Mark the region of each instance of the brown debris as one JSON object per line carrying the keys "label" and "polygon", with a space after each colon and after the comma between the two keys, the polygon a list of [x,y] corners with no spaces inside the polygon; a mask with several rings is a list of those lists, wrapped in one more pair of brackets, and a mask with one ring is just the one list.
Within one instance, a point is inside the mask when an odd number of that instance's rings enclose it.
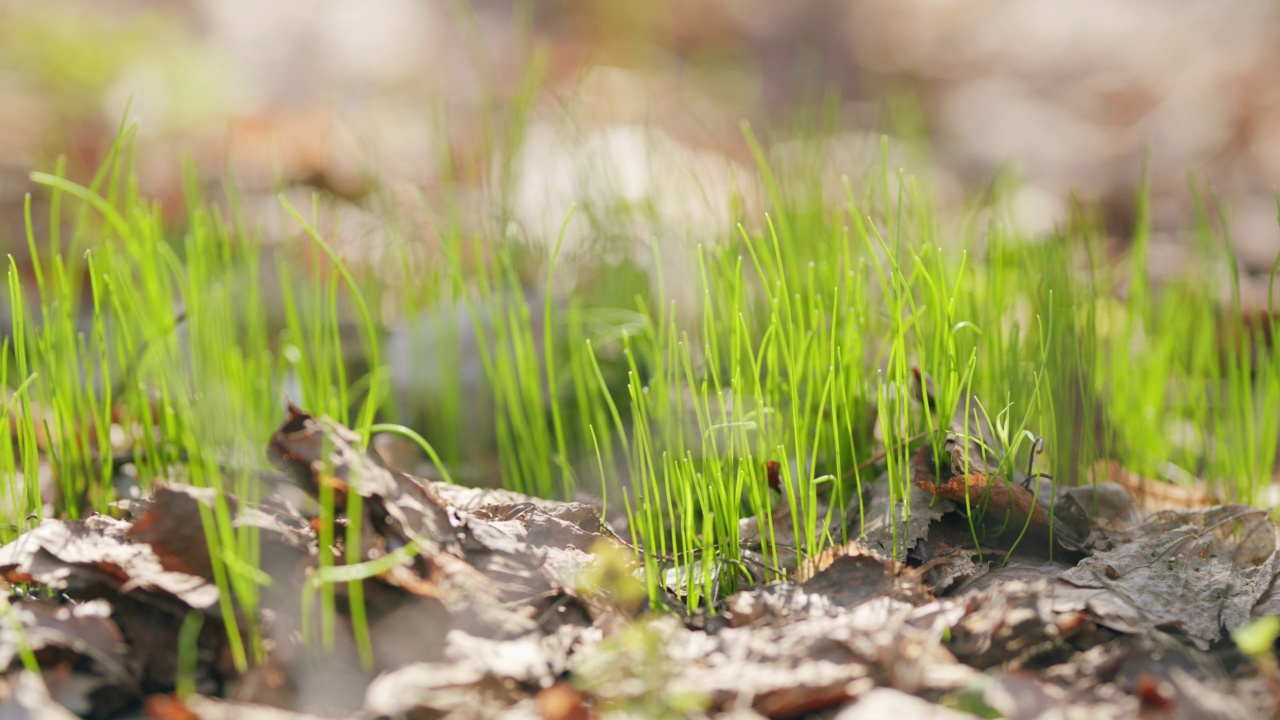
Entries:
{"label": "brown debris", "polygon": [[964,475],[953,462],[950,475],[942,479],[935,478],[928,445],[912,455],[913,482],[918,488],[953,502],[957,509],[969,508],[974,518],[979,518],[986,536],[1006,536],[1015,541],[1024,533],[1028,539],[1027,548],[1048,548],[1051,542],[1071,551],[1083,551],[1080,538],[1081,530],[1065,523],[1068,519],[1087,524],[1088,518],[1082,511],[1071,512],[1075,505],[1059,497],[1056,502],[1069,503],[1060,509],[1045,505],[1055,499],[1040,497],[1022,484],[1009,482],[1006,478],[979,473]]}
{"label": "brown debris", "polygon": [[128,523],[98,514],[83,521],[47,521],[0,549],[0,573],[11,583],[36,582],[54,589],[76,592],[91,591],[123,592],[136,589],[154,591],[174,598],[196,609],[210,608],[218,601],[218,588],[199,576],[166,570],[160,559],[149,546],[130,542]]}
{"label": "brown debris", "polygon": [[939,484],[933,484],[926,480],[917,482],[919,487],[963,506],[978,508],[980,513],[995,524],[1010,528],[1018,528],[1025,525],[1028,529],[1047,534],[1050,522],[1048,514],[1038,503],[1030,491],[1018,485],[1009,483],[1003,478],[996,479],[984,474],[955,475]]}
{"label": "brown debris", "polygon": [[172,695],[166,694],[154,694],[147,697],[144,707],[148,718],[155,720],[198,720],[198,716],[188,708],[183,702]]}
{"label": "brown debris", "polygon": [[[57,605],[48,601],[29,601],[14,604],[13,609],[21,623],[21,631],[8,624],[0,626],[0,667],[8,667],[17,661],[23,644],[32,651],[46,664],[71,661],[76,657],[89,658],[105,682],[123,686],[136,694],[137,682],[121,631],[111,617],[111,608],[105,600],[99,599],[75,605]],[[50,651],[56,650],[64,651],[61,656]]]}
{"label": "brown debris", "polygon": [[545,720],[590,720],[592,715],[586,703],[588,699],[581,691],[566,683],[558,683],[550,687],[541,690],[536,697],[539,712]]}
{"label": "brown debris", "polygon": [[1106,534],[1107,546],[1062,573],[1061,579],[1080,588],[1104,589],[1117,595],[1139,611],[1151,627],[1174,628],[1186,634],[1198,647],[1205,648],[1253,617],[1256,606],[1271,587],[1280,568],[1276,531],[1266,511],[1243,506],[1221,506],[1200,510],[1166,511],[1126,530]]}
{"label": "brown debris", "polygon": [[166,570],[193,575],[213,581],[213,572],[206,542],[192,542],[200,538],[192,536],[203,524],[198,505],[212,506],[214,489],[201,490],[187,486],[158,485],[144,509],[128,529],[128,538],[134,542],[149,545],[155,553]]}

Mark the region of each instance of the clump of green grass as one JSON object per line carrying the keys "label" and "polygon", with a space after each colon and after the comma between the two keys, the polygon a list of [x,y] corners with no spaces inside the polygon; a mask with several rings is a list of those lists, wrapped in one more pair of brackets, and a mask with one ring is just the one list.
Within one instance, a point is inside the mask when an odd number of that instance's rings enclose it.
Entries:
{"label": "clump of green grass", "polygon": [[[644,330],[628,338],[630,423],[608,429],[623,440],[629,462],[624,499],[636,543],[643,547],[652,603],[663,603],[662,579],[673,576],[691,610],[747,581],[777,578],[783,554],[810,555],[860,534],[867,517],[862,502],[863,462],[885,447],[885,467],[896,505],[894,525],[908,520],[909,456],[923,435],[941,445],[957,402],[972,389],[995,390],[1000,403],[989,410],[1010,458],[999,469],[1012,479],[1013,463],[1038,409],[1047,340],[1034,328],[1002,325],[1002,296],[978,300],[966,282],[967,254],[960,248],[950,254],[936,243],[936,220],[920,188],[907,176],[892,177],[885,168],[867,181],[849,183],[845,207],[828,207],[807,197],[790,198],[791,188],[773,172],[750,135],[773,210],[761,227],[729,242],[700,247],[701,324],[680,328],[675,310],[659,299],[636,298]],[[768,570],[763,578],[744,574],[739,521],[757,517]],[[908,390],[916,365],[935,378],[938,412],[914,405]],[[778,492],[769,489],[765,469],[770,462],[778,466]],[[882,437],[873,438],[875,416]]]}
{"label": "clump of green grass", "polygon": [[[1147,475],[1202,478],[1231,498],[1260,503],[1275,470],[1280,358],[1272,348],[1233,341],[1242,308],[1221,306],[1196,278],[1156,288],[1144,276],[1149,233],[1144,210],[1124,264],[1103,262],[1102,239],[1083,218],[1049,238],[1030,238],[1001,223],[999,188],[965,218],[946,217],[917,179],[889,168],[887,142],[878,168],[847,179],[839,201],[816,163],[779,162],[747,131],[767,215],[741,211],[736,235],[700,239],[695,307],[679,307],[664,278],[560,296],[556,289],[578,285],[572,272],[644,276],[631,261],[606,258],[570,269],[561,264],[560,247],[468,235],[449,201],[419,202],[433,222],[435,263],[410,262],[421,254],[402,237],[404,278],[361,273],[335,252],[316,217],[281,200],[306,242],[272,264],[230,190],[215,204],[189,179],[186,215],[175,227],[139,192],[130,172],[132,131],[125,128],[98,174],[84,186],[67,180],[62,165],[32,177],[49,192],[47,233],[27,217],[32,275],[9,263],[10,334],[0,347],[0,379],[12,442],[0,444],[0,475],[7,493],[0,530],[5,541],[50,513],[72,517],[103,510],[124,493],[118,466],[128,456],[141,491],[174,475],[255,502],[262,446],[282,415],[284,398],[350,425],[366,440],[378,431],[411,436],[446,478],[477,453],[463,419],[474,399],[460,383],[443,382],[419,425],[391,390],[391,334],[374,310],[393,295],[405,317],[449,306],[466,308],[463,327],[448,327],[413,361],[437,364],[440,378],[457,377],[467,362],[480,364],[492,403],[493,466],[506,487],[550,498],[591,490],[625,513],[653,607],[665,606],[673,589],[690,611],[710,606],[740,585],[782,577],[789,557],[804,557],[860,535],[870,518],[862,499],[869,483],[889,484],[894,528],[909,520],[910,456],[924,441],[940,447],[955,416],[985,418],[995,437],[966,426],[962,434],[1000,445],[994,473],[1011,482],[1044,436],[1043,469],[1068,482],[1084,482],[1096,461],[1110,456]],[[235,660],[243,668],[263,653],[253,613],[262,584],[255,530],[233,525],[224,499],[202,512]],[[354,625],[362,633],[360,582],[330,568],[360,563],[359,522],[347,525],[343,558],[321,553],[322,642],[332,641],[335,582],[348,582]],[[1224,224],[1205,218],[1194,230],[1205,256],[1231,262]],[[911,395],[914,367],[933,378],[934,404],[919,404]],[[332,495],[321,498],[321,547],[335,545]],[[57,496],[42,499],[39,477],[56,478]],[[463,329],[475,339],[475,359],[460,352]],[[743,547],[754,517],[759,556]],[[260,288],[280,286],[278,311]],[[366,633],[356,643],[367,661],[373,654]]]}

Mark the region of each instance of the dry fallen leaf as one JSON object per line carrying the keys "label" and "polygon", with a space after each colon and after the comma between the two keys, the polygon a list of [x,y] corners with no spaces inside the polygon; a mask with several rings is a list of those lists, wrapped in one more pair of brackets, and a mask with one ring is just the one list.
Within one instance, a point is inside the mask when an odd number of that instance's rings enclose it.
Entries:
{"label": "dry fallen leaf", "polygon": [[130,542],[128,523],[105,516],[96,515],[81,521],[49,520],[0,549],[0,571],[9,582],[38,582],[51,588],[76,592],[97,586],[115,592],[146,590],[173,597],[196,609],[210,608],[218,601],[218,587],[203,578],[186,573],[166,570],[159,557],[148,545]]}

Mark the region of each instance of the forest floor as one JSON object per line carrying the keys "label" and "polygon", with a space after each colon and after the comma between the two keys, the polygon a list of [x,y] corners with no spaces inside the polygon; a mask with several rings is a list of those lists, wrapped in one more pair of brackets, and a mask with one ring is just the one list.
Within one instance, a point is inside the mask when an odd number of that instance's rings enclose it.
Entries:
{"label": "forest floor", "polygon": [[[233,648],[220,604],[228,602],[199,529],[215,504],[213,492],[182,485],[160,486],[146,500],[119,503],[118,514],[47,521],[0,550],[0,573],[23,592],[0,635],[0,657],[31,665],[6,677],[3,710],[14,717],[299,718],[316,716],[502,718],[666,717],[1006,718],[1249,718],[1274,716],[1280,706],[1280,678],[1270,649],[1276,632],[1251,621],[1280,613],[1276,530],[1266,510],[1205,503],[1207,498],[1110,469],[1113,479],[1051,497],[944,468],[941,480],[923,448],[914,456],[912,510],[902,527],[870,520],[863,536],[807,560],[784,581],[749,585],[694,612],[683,611],[681,593],[668,587],[664,612],[654,612],[637,577],[638,557],[589,504],[552,502],[501,490],[469,489],[408,476],[357,450],[359,437],[336,423],[295,409],[267,444],[276,471],[263,479],[271,491],[251,509],[225,498],[237,526],[259,528],[263,580],[257,618],[235,613],[245,647]],[[347,526],[353,507],[364,517],[364,563],[335,566],[341,547],[320,551],[324,522]],[[299,489],[318,497],[325,487],[336,494],[336,517],[313,517],[299,509]],[[889,502],[886,480],[865,483],[863,503],[871,519]],[[1023,529],[975,547],[975,526],[1010,524]],[[964,505],[986,493],[986,515],[969,522]],[[351,618],[353,587],[363,596],[363,621]],[[896,543],[909,550],[903,563],[885,553]],[[243,673],[235,668],[237,651],[254,658]]]}

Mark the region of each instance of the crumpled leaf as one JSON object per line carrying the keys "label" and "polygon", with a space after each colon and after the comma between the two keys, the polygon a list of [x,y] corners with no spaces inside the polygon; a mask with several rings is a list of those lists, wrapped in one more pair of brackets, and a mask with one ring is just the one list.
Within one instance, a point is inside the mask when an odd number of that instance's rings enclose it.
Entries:
{"label": "crumpled leaf", "polygon": [[927,590],[937,596],[949,591],[959,583],[974,580],[989,571],[990,562],[978,562],[973,559],[978,554],[975,549],[955,548],[933,558],[921,566],[921,579]]}
{"label": "crumpled leaf", "polygon": [[22,643],[34,651],[56,648],[89,658],[96,666],[104,681],[124,686],[134,693],[138,692],[137,679],[129,667],[128,648],[119,629],[111,618],[111,609],[106,600],[99,599],[72,605],[57,605],[48,601],[28,601],[16,603],[11,607],[21,624],[21,633],[10,623],[0,623],[0,668],[7,668],[17,660]]}
{"label": "crumpled leaf", "polygon": [[129,523],[96,514],[82,521],[48,520],[0,549],[0,572],[8,582],[36,582],[58,590],[80,591],[105,586],[115,593],[136,590],[155,591],[173,596],[195,609],[211,608],[218,600],[218,590],[215,585],[196,575],[166,570],[160,559],[150,546],[129,541]]}
{"label": "crumpled leaf", "polygon": [[433,481],[427,481],[445,503],[460,510],[470,512],[486,507],[509,506],[528,504],[543,508],[554,508],[564,503],[527,495],[513,491],[498,488],[472,487]]}
{"label": "crumpled leaf", "polygon": [[459,630],[450,631],[445,641],[443,662],[421,662],[409,663],[381,675],[369,685],[365,698],[365,709],[378,716],[409,717],[457,712],[462,717],[492,717],[514,708],[531,689],[552,687],[566,671],[570,653],[579,642],[583,633],[589,633],[598,640],[599,630],[562,625],[556,632],[546,635],[531,633],[505,640],[478,637]]}
{"label": "crumpled leaf", "polygon": [[[451,630],[499,642],[524,635],[540,627],[550,630],[566,620],[583,615],[554,612],[567,606],[561,600],[574,594],[575,579],[596,559],[589,550],[602,539],[600,513],[586,505],[532,500],[514,493],[457,491],[444,484],[417,479],[391,470],[358,449],[358,436],[336,422],[291,408],[289,417],[272,438],[268,455],[298,484],[315,492],[323,483],[334,487],[339,510],[347,506],[348,492],[364,497],[361,547],[368,560],[413,543],[418,553],[385,571],[364,587],[380,668],[441,659],[443,640]],[[467,512],[448,503],[446,496],[470,504]],[[473,506],[484,500],[504,500],[501,504]]]}
{"label": "crumpled leaf", "polygon": [[1080,608],[1059,606],[1047,578],[1030,582],[1007,578],[996,584],[993,579],[1001,576],[996,572],[983,577],[989,584],[985,590],[968,592],[965,597],[969,611],[952,629],[951,651],[964,663],[981,669],[999,666],[1007,669],[1025,666],[1033,661],[1041,665],[1064,661],[1077,652],[1076,637],[1091,634],[1098,637],[1092,644],[1103,641],[1091,616]]}
{"label": "crumpled leaf", "polygon": [[[940,594],[963,580],[971,579],[985,572],[989,563],[973,561],[978,549],[974,547],[972,530],[955,503],[927,492],[918,487],[910,486],[911,507],[909,517],[893,519],[889,516],[890,494],[884,483],[878,483],[865,493],[871,500],[866,509],[868,513],[867,532],[858,542],[887,554],[893,547],[896,538],[899,558],[923,571],[921,579],[931,592]],[[853,535],[857,525],[856,516],[851,516],[849,532]],[[847,512],[853,513],[856,509],[852,504]]]}
{"label": "crumpled leaf", "polygon": [[599,531],[603,526],[596,508],[577,503],[566,503],[553,507],[519,502],[513,505],[486,506],[464,516],[468,539],[467,560],[491,578],[500,579],[505,592],[503,602],[516,602],[558,590],[573,591],[576,578],[593,562],[592,550],[596,543],[607,538]]}
{"label": "crumpled leaf", "polygon": [[291,405],[288,417],[269,442],[268,455],[274,464],[301,486],[317,495],[321,484],[334,484],[337,508],[343,509],[347,492],[355,492],[363,497],[378,500],[376,504],[381,513],[370,512],[369,517],[378,533],[396,539],[399,547],[412,541],[429,557],[442,553],[462,557],[461,544],[456,533],[457,518],[451,514],[449,506],[431,487],[385,467],[358,450],[359,436],[330,418],[312,416]]}
{"label": "crumpled leaf", "polygon": [[960,585],[956,594],[984,591],[1003,597],[1008,601],[1010,595],[1033,593],[1041,599],[1035,601],[1044,617],[1062,614],[1084,613],[1098,624],[1121,633],[1140,633],[1151,629],[1151,622],[1134,603],[1122,595],[1107,588],[1085,588],[1060,580],[1060,575],[1069,568],[1062,563],[1041,559],[1020,558]]}
{"label": "crumpled leaf", "polygon": [[889,559],[855,542],[827,549],[804,563],[795,576],[800,584],[776,583],[739,591],[726,602],[727,616],[732,628],[764,622],[779,624],[809,618],[836,617],[860,605],[873,601],[887,601],[892,607],[902,610],[927,603],[932,597],[920,579],[920,571]]}
{"label": "crumpled leaf", "polygon": [[[896,558],[904,558],[923,540],[928,538],[932,526],[947,513],[957,508],[950,500],[925,492],[914,482],[908,484],[910,507],[904,518],[904,509],[900,499],[894,498],[890,490],[888,474],[884,474],[874,482],[865,484],[863,498],[854,498],[846,509],[845,514],[849,537],[860,537],[862,544]],[[911,471],[913,478],[920,477],[926,470],[915,467],[924,457],[918,453],[913,455]],[[928,470],[927,478],[933,476],[932,470]]]}
{"label": "crumpled leaf", "polygon": [[[145,501],[130,501],[127,507],[134,520],[127,534],[132,541],[150,545],[166,570],[196,575],[210,581],[214,579],[211,557],[203,534],[201,506],[212,509],[218,492],[215,488],[198,488],[187,485],[157,483],[152,496]],[[261,552],[275,552],[264,547],[276,543],[304,554],[312,552],[316,537],[315,532],[301,519],[265,505],[261,507],[241,507],[234,497],[226,497],[225,501],[232,515],[232,524],[237,527],[257,527]]]}
{"label": "crumpled leaf", "polygon": [[807,560],[797,572],[796,579],[806,591],[825,595],[838,605],[851,607],[876,597],[890,597],[913,604],[922,604],[932,598],[921,584],[917,574],[903,565],[854,541],[829,548]]}
{"label": "crumpled leaf", "polygon": [[714,704],[721,707],[729,706],[738,698],[749,698],[754,711],[768,717],[794,717],[836,706],[873,687],[875,682],[868,676],[868,669],[861,664],[820,661],[800,661],[796,666],[781,664],[744,664],[737,667],[728,663],[715,665],[705,670],[693,672],[684,682],[710,695]]}
{"label": "crumpled leaf", "polygon": [[1276,531],[1266,511],[1235,504],[1199,510],[1166,511],[1137,526],[1105,536],[1112,547],[1100,550],[1060,576],[1062,580],[1082,588],[1106,589],[1126,600],[1153,627],[1175,628],[1185,633],[1203,650],[1251,618],[1256,604],[1271,586],[1280,568],[1280,557],[1276,552]]}
{"label": "crumpled leaf", "polygon": [[761,623],[780,624],[811,617],[833,617],[841,612],[840,606],[822,593],[811,593],[791,582],[778,582],[761,587],[742,590],[731,596],[726,602],[727,616],[732,627],[740,627]]}
{"label": "crumpled leaf", "polygon": [[[912,457],[913,483],[926,492],[952,501],[956,509],[971,508],[976,518],[985,527],[985,536],[1008,535],[1008,542],[1017,542],[1019,548],[1034,550],[1049,547],[1051,542],[1067,550],[1081,553],[1086,552],[1083,542],[1090,523],[1089,518],[1071,497],[1053,498],[1050,492],[1040,493],[1004,478],[980,473],[968,474],[954,473],[944,478],[937,478],[930,460],[930,448],[926,445],[918,450]],[[1052,507],[1053,502],[1062,507]]]}
{"label": "crumpled leaf", "polygon": [[291,405],[288,418],[272,437],[268,449],[269,458],[298,485],[316,494],[324,484],[334,487],[336,509],[344,510],[348,493],[354,492],[362,497],[361,549],[364,560],[371,560],[414,543],[417,555],[381,574],[382,581],[415,594],[445,601],[452,611],[466,614],[469,620],[508,630],[515,619],[496,606],[505,593],[501,586],[464,560],[465,519],[461,513],[444,502],[433,486],[387,468],[358,449],[359,436],[328,417],[314,417]]}
{"label": "crumpled leaf", "polygon": [[[129,540],[150,545],[166,570],[199,576],[208,580],[213,580],[212,562],[203,533],[199,505],[212,506],[216,489],[158,484],[151,498],[146,503],[131,503],[130,512],[136,516],[128,531]],[[134,504],[142,505],[135,513]]]}
{"label": "crumpled leaf", "polygon": [[459,630],[451,631],[445,639],[445,658],[455,663],[473,665],[482,669],[488,676],[511,680],[534,687],[549,687],[567,671],[570,652],[588,628],[564,625],[551,634],[532,633],[506,640],[498,640],[476,637]]}
{"label": "crumpled leaf", "polygon": [[958,665],[941,641],[944,622],[938,622],[928,614],[920,614],[913,606],[882,597],[859,605],[836,616],[799,618],[785,625],[758,624],[727,628],[713,634],[695,630],[663,639],[671,662],[683,666],[674,685],[707,693],[715,707],[728,707],[748,699],[756,711],[766,715],[788,717],[836,706],[882,682],[916,690],[924,686],[935,690],[951,689],[966,681],[975,672]]}
{"label": "crumpled leaf", "polygon": [[[437,489],[445,486],[415,479],[387,468],[357,449],[359,436],[329,418],[316,418],[292,406],[289,417],[272,438],[268,452],[273,461],[299,484],[316,492],[322,483],[333,483],[339,497],[354,491],[365,497],[365,551],[387,552],[414,542],[420,551],[417,558],[382,575],[385,581],[419,594],[441,597],[455,607],[476,609],[477,604],[514,602],[551,591],[552,585],[533,571],[538,564],[529,542],[584,546],[590,534],[575,525],[552,518],[531,502],[493,508],[487,515],[471,515],[448,504]],[[572,512],[586,524],[584,509],[554,510],[559,513]],[[593,530],[599,530],[599,517],[595,516]],[[462,495],[468,499],[493,496]],[[481,517],[494,517],[496,522],[486,522]],[[543,526],[558,523],[553,531]]]}
{"label": "crumpled leaf", "polygon": [[[1070,498],[1074,505],[1089,520],[1083,527],[1114,529],[1136,524],[1146,517],[1146,512],[1136,505],[1133,495],[1124,487],[1118,484],[1109,482],[1097,482],[1090,485],[1071,487],[1062,490],[1059,498]],[[1055,509],[1055,515],[1061,518],[1062,505]],[[1086,540],[1084,544],[1089,547],[1090,541]]]}

